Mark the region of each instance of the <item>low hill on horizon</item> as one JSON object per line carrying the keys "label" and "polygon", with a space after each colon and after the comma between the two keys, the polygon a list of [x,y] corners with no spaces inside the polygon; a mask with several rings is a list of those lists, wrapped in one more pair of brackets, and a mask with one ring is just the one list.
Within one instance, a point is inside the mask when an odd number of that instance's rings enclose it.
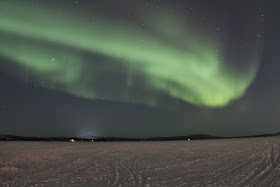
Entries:
{"label": "low hill on horizon", "polygon": [[265,134],[246,136],[225,137],[224,137],[208,135],[206,134],[196,134],[184,136],[166,137],[161,137],[141,138],[133,138],[113,137],[100,137],[88,135],[87,136],[75,137],[40,137],[26,136],[22,136],[10,135],[0,134],[0,141],[71,141],[69,140],[76,141],[164,141],[185,140],[196,140],[217,139],[223,139],[240,138],[261,137],[280,136],[280,131],[279,133],[271,134]]}

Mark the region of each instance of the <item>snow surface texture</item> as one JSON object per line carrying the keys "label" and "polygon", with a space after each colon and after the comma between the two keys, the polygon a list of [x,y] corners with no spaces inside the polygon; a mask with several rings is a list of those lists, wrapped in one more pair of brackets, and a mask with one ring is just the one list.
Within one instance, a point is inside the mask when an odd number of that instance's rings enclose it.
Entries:
{"label": "snow surface texture", "polygon": [[275,137],[271,138],[261,138],[217,140],[187,141],[159,142],[78,142],[74,143],[68,142],[0,142],[0,186],[280,186],[280,137]]}

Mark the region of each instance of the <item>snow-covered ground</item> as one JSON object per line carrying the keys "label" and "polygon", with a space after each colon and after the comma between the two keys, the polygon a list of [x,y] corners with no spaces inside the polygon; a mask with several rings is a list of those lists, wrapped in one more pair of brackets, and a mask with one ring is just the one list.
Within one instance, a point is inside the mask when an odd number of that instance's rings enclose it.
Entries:
{"label": "snow-covered ground", "polygon": [[280,137],[272,137],[270,138],[259,138],[216,140],[188,141],[158,142],[74,142],[0,142],[0,186],[115,186],[280,186]]}

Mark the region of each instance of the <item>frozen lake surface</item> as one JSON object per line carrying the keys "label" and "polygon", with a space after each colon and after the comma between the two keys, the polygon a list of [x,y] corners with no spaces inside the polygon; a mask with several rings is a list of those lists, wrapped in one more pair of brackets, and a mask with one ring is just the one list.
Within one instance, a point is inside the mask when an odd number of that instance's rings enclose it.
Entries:
{"label": "frozen lake surface", "polygon": [[154,142],[79,142],[74,143],[68,142],[0,142],[0,186],[280,186],[280,160],[279,156],[280,148],[280,137],[272,137],[270,138],[259,138],[216,140],[186,141]]}

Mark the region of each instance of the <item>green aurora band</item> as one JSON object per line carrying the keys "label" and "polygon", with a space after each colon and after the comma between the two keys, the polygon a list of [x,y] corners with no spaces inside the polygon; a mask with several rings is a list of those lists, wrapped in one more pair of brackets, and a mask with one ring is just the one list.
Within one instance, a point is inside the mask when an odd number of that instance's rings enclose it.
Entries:
{"label": "green aurora band", "polygon": [[9,1],[9,5],[0,9],[0,57],[5,60],[0,65],[8,73],[28,83],[46,82],[49,89],[56,90],[76,96],[88,99],[103,99],[129,103],[133,102],[155,107],[160,104],[161,95],[165,95],[176,100],[181,100],[196,105],[212,107],[224,107],[233,100],[240,98],[256,77],[260,61],[260,54],[256,47],[246,60],[250,60],[249,65],[240,72],[232,67],[217,53],[217,49],[222,51],[222,40],[216,36],[192,30],[178,17],[168,17],[162,12],[146,12],[145,18],[154,34],[141,30],[133,23],[128,23],[115,19],[109,18],[99,12],[98,17],[99,23],[93,24],[88,12],[76,12],[70,7],[65,7],[60,11],[43,1],[38,9],[26,2],[16,1]]}

